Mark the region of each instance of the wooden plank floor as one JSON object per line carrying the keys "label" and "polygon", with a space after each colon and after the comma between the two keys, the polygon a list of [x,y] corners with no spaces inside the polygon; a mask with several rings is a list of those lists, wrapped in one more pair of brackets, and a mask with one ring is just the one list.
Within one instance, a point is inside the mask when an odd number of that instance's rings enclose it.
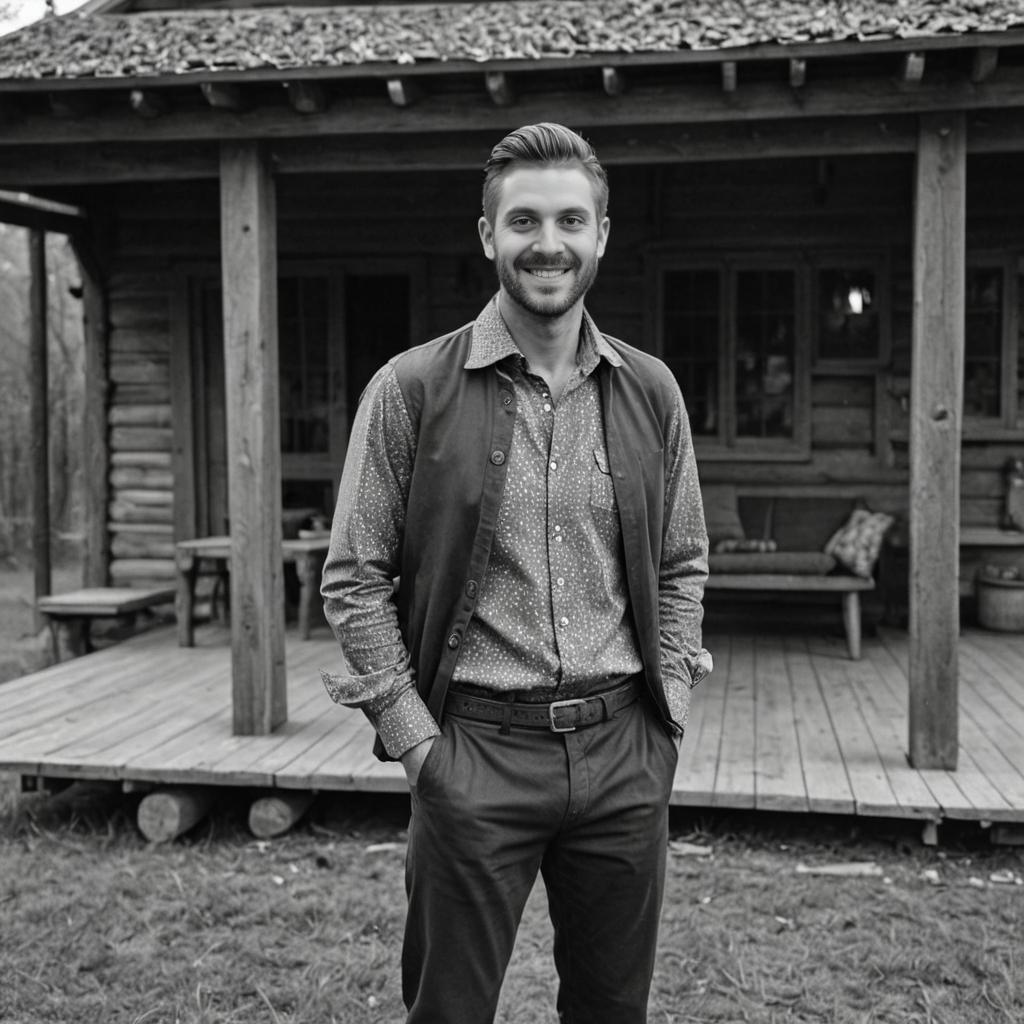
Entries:
{"label": "wooden plank floor", "polygon": [[[840,635],[734,631],[705,638],[716,659],[716,672],[696,689],[675,783],[673,803],[681,806],[853,814],[939,821],[945,818],[1024,822],[1024,636],[968,630],[960,644],[960,755],[958,771],[916,771],[907,765],[907,638],[897,630],[865,638],[863,659],[850,661]],[[172,629],[161,630],[0,686],[0,768],[35,776],[124,780],[125,784],[177,783],[321,790],[404,791],[404,777],[398,765],[378,763],[371,754],[372,734],[361,715],[330,703],[319,677],[319,668],[337,668],[336,647],[325,631],[308,641],[288,636],[289,721],[269,737],[231,736],[229,649],[225,631],[207,626],[198,631],[196,648],[178,648]]]}

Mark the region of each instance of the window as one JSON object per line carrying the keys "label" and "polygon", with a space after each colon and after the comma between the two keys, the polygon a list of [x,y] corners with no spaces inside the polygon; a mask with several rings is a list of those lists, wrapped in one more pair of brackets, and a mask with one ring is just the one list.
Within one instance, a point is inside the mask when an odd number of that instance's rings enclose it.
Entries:
{"label": "window", "polygon": [[885,297],[887,276],[882,259],[843,255],[838,257],[823,257],[817,263],[815,270],[815,330],[814,368],[832,371],[883,365],[889,359],[889,336]]}
{"label": "window", "polygon": [[802,313],[803,273],[797,265],[767,258],[760,260],[687,261],[664,259],[655,269],[657,294],[656,349],[677,377],[686,401],[695,444],[704,458],[805,458],[809,453],[808,372],[806,318]]}
{"label": "window", "polygon": [[1024,424],[1024,382],[1019,361],[1019,294],[1015,260],[1002,257],[976,256],[969,259],[965,276],[964,423],[965,432],[973,436],[998,436],[1002,430],[1018,431]]}

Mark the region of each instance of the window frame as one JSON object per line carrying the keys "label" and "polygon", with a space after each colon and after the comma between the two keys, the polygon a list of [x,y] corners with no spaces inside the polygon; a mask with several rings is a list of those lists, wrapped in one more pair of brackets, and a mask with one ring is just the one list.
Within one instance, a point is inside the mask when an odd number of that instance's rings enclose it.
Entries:
{"label": "window frame", "polygon": [[1024,425],[1024,418],[1018,412],[1019,319],[1019,259],[1016,253],[993,251],[972,251],[967,254],[965,265],[964,324],[964,359],[966,375],[966,273],[976,269],[997,269],[1003,272],[1003,289],[1001,311],[999,413],[995,416],[968,415],[964,410],[962,427],[964,436],[974,440],[1002,440],[1009,431],[1016,438]]}
{"label": "window frame", "polygon": [[[680,270],[715,270],[720,274],[719,309],[721,326],[718,383],[719,420],[717,436],[693,435],[694,448],[700,459],[707,461],[808,461],[811,456],[809,273],[807,261],[794,253],[759,251],[739,254],[655,252],[649,256],[648,287],[653,300],[648,306],[648,337],[656,354],[664,359],[666,346],[664,309],[666,273]],[[737,316],[736,301],[738,272],[790,270],[794,276],[793,432],[792,438],[746,438],[737,436],[736,395]]]}
{"label": "window frame", "polygon": [[[883,369],[890,365],[892,353],[892,311],[890,302],[891,288],[891,268],[888,254],[875,250],[823,250],[814,252],[810,259],[809,310],[811,333],[812,373],[833,376],[853,375],[862,377],[866,372]],[[821,356],[821,339],[818,322],[818,275],[825,269],[841,269],[845,266],[854,269],[863,267],[874,271],[877,283],[877,303],[879,330],[878,353],[871,357],[836,358]]]}

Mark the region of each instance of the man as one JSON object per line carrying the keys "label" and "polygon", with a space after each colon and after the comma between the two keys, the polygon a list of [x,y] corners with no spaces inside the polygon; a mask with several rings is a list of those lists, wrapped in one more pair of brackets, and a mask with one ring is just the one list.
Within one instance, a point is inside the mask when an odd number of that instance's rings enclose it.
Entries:
{"label": "man", "polygon": [[541,124],[515,130],[494,148],[486,166],[479,231],[485,255],[496,265],[500,291],[474,323],[394,358],[369,384],[355,417],[321,590],[349,672],[323,678],[335,701],[363,708],[378,732],[377,756],[402,760],[413,798],[407,861],[408,914],[403,955],[403,994],[411,1023],[482,1024],[492,1020],[524,904],[540,871],[547,887],[559,981],[558,1016],[569,1024],[629,1024],[645,1021],[664,880],[668,802],[691,688],[711,666],[700,640],[707,540],[688,422],[678,386],[662,362],[599,332],[582,305],[608,241],[607,178],[588,143],[561,125]]}

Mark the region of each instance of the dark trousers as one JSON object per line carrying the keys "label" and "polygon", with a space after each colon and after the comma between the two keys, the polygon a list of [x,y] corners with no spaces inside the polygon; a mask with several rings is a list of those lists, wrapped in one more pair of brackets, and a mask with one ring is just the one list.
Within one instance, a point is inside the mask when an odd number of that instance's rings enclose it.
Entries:
{"label": "dark trousers", "polygon": [[569,734],[515,728],[502,736],[497,725],[447,716],[413,790],[406,877],[409,905],[403,953],[403,994],[410,1024],[487,1024],[492,1021],[520,919],[539,870],[544,878],[554,932],[554,958],[559,980],[557,1008],[562,1024],[642,1024],[646,1018],[664,884],[669,799],[678,750],[645,697],[607,721]]}

